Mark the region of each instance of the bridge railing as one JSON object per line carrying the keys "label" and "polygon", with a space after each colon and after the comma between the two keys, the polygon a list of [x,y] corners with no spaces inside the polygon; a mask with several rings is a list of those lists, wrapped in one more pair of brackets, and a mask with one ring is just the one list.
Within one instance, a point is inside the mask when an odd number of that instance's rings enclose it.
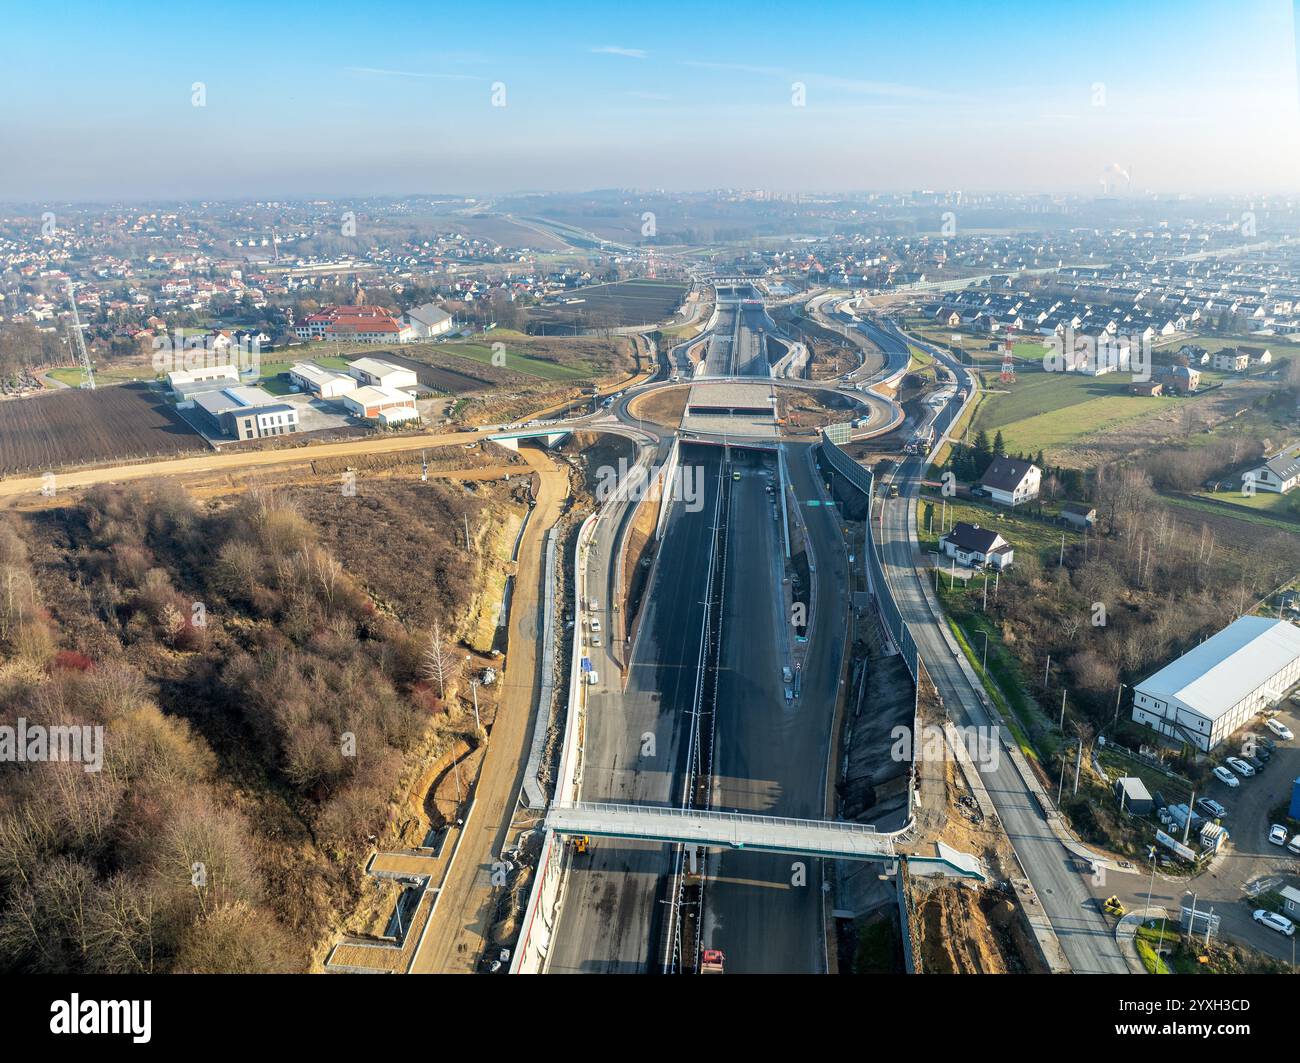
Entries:
{"label": "bridge railing", "polygon": [[[830,829],[839,833],[854,834],[885,840],[890,836],[880,832],[872,825],[842,820],[821,820],[719,810],[703,810],[660,805],[626,804],[603,802],[582,802],[560,808],[595,815],[623,816],[634,815],[657,819],[751,825],[764,828],[783,827],[798,829]],[[562,818],[557,820],[557,824],[562,830]]]}

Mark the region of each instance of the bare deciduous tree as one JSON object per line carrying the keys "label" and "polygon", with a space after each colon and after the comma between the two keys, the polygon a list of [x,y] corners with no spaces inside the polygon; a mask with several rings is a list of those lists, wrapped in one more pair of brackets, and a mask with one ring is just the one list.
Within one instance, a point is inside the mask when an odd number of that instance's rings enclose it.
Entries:
{"label": "bare deciduous tree", "polygon": [[423,656],[425,677],[438,681],[439,697],[445,699],[445,682],[456,666],[456,656],[443,639],[439,623],[436,620]]}

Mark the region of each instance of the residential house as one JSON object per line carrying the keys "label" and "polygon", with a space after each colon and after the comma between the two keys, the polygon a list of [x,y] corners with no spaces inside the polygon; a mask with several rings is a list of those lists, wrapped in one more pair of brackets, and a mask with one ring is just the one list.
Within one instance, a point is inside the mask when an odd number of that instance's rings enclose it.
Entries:
{"label": "residential house", "polygon": [[980,480],[980,486],[986,490],[993,501],[1003,505],[1014,506],[1030,501],[1038,496],[1041,482],[1041,470],[1032,463],[1000,455],[995,457]]}
{"label": "residential house", "polygon": [[1259,465],[1242,473],[1243,488],[1251,484],[1255,489],[1285,494],[1295,488],[1300,481],[1300,448],[1294,447],[1269,458]]}
{"label": "residential house", "polygon": [[1240,351],[1240,349],[1226,349],[1213,354],[1213,369],[1230,372],[1243,372],[1248,368],[1250,360],[1249,355]]}
{"label": "residential house", "polygon": [[450,332],[453,327],[453,320],[451,315],[433,303],[427,303],[407,311],[403,318],[404,323],[412,329],[417,339],[428,339]]}
{"label": "residential house", "polygon": [[1166,367],[1162,366],[1155,370],[1155,378],[1164,384],[1166,390],[1184,395],[1192,393],[1198,389],[1200,380],[1200,371],[1189,366],[1176,365]]}
{"label": "residential house", "polygon": [[1014,549],[998,532],[966,522],[957,522],[951,531],[939,541],[944,554],[966,565],[981,567],[987,565],[1000,570],[1010,565],[1014,557]]}

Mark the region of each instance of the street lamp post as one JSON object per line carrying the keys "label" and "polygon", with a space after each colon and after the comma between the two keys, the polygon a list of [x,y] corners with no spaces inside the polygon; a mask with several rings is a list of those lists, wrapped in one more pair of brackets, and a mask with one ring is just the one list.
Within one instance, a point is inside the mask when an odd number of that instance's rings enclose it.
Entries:
{"label": "street lamp post", "polygon": [[1122,698],[1122,692],[1126,685],[1121,682],[1117,691],[1117,695],[1113,723],[1113,725],[1117,724],[1119,710]]}
{"label": "street lamp post", "polygon": [[987,673],[987,660],[988,638],[988,630],[982,631],[983,637],[982,662],[982,672]]}

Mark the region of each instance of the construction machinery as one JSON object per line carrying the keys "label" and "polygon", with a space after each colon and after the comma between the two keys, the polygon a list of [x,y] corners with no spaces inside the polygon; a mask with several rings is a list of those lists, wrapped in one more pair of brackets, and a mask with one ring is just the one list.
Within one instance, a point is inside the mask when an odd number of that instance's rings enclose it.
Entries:
{"label": "construction machinery", "polygon": [[1112,895],[1103,902],[1103,909],[1107,913],[1121,918],[1125,913],[1125,909],[1117,895]]}
{"label": "construction machinery", "polygon": [[713,949],[704,949],[702,953],[699,968],[699,974],[724,974],[725,956],[721,950]]}
{"label": "construction machinery", "polygon": [[585,854],[588,850],[590,844],[590,840],[589,836],[583,835],[574,836],[573,843],[575,852],[579,854]]}

